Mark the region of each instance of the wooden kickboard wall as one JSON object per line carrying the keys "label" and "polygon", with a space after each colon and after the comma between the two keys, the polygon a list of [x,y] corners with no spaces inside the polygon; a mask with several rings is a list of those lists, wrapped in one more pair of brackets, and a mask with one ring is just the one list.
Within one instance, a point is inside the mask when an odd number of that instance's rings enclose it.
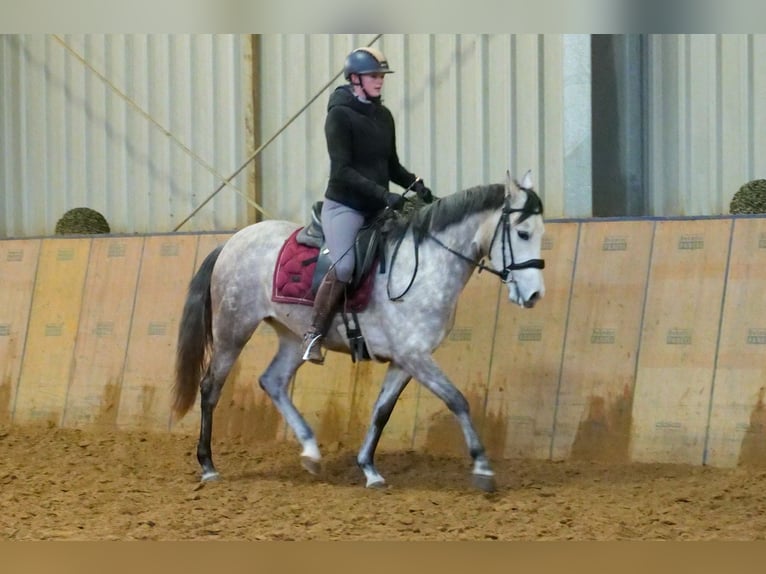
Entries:
{"label": "wooden kickboard wall", "polygon": [[0,242],[0,361],[2,377],[0,381],[0,424],[8,424],[13,417],[20,374],[26,344],[32,297],[36,278],[41,240],[32,239]]}
{"label": "wooden kickboard wall", "polygon": [[[461,297],[454,328],[434,357],[468,399],[477,428],[491,457],[688,463],[721,466],[766,465],[766,285],[766,217],[558,221],[547,222],[544,245],[546,296],[533,310],[521,309],[509,302],[507,288],[489,274],[474,274]],[[171,421],[170,407],[177,329],[189,280],[207,254],[231,235],[225,233],[0,240],[0,425],[42,422],[69,427],[148,430],[196,435],[199,423],[199,400],[184,420]],[[324,366],[304,365],[290,386],[294,402],[315,430],[323,449],[361,444],[387,365],[371,362],[354,363],[345,355],[330,354]],[[217,437],[242,436],[256,440],[295,440],[257,380],[278,348],[273,329],[265,324],[254,334],[229,377],[216,412],[214,432]],[[414,379],[403,393],[381,439],[380,450],[414,449],[467,457],[459,426],[445,406]]]}

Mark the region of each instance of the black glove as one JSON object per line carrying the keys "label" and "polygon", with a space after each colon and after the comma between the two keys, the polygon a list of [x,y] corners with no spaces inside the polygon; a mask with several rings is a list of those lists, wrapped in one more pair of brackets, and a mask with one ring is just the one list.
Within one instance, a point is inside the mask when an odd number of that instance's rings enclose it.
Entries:
{"label": "black glove", "polygon": [[434,199],[433,195],[430,189],[425,186],[422,180],[418,179],[411,187],[412,190],[415,191],[418,196],[423,202],[427,203],[431,203]]}
{"label": "black glove", "polygon": [[387,192],[385,197],[385,201],[388,207],[393,210],[401,210],[405,204],[405,200],[403,196],[397,193]]}

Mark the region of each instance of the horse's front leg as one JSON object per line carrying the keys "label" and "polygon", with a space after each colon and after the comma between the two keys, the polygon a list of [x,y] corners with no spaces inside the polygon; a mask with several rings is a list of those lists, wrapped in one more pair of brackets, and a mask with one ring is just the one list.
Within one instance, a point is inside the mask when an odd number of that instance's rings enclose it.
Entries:
{"label": "horse's front leg", "polygon": [[496,487],[493,472],[483,444],[475,428],[469,412],[469,404],[465,397],[450,381],[437,365],[431,356],[421,355],[414,357],[409,357],[400,363],[408,372],[438,397],[444,401],[446,405],[459,421],[470,455],[473,461],[473,483],[477,488],[492,493]]}
{"label": "horse's front leg", "polygon": [[374,455],[383,430],[388,421],[399,396],[412,377],[392,362],[388,368],[379,394],[374,405],[371,422],[357,457],[357,462],[366,477],[366,487],[371,488],[377,488],[385,486],[385,480],[379,473],[374,464]]}

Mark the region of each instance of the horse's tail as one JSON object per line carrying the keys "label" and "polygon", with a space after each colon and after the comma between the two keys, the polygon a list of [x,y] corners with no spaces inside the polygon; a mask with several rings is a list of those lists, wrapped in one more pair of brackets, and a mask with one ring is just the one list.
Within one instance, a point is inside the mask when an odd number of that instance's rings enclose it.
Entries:
{"label": "horse's tail", "polygon": [[172,410],[176,420],[180,420],[194,405],[203,371],[206,367],[208,352],[212,344],[212,316],[210,292],[212,272],[223,246],[219,246],[207,256],[189,284],[188,292],[178,330]]}

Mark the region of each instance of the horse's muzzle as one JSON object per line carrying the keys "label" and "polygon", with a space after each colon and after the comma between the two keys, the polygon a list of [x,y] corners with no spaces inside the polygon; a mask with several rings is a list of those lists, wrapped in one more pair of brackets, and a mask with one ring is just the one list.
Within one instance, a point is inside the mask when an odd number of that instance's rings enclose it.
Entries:
{"label": "horse's muzzle", "polygon": [[523,306],[526,308],[533,308],[537,302],[541,299],[539,292],[534,292],[530,297],[523,302]]}

